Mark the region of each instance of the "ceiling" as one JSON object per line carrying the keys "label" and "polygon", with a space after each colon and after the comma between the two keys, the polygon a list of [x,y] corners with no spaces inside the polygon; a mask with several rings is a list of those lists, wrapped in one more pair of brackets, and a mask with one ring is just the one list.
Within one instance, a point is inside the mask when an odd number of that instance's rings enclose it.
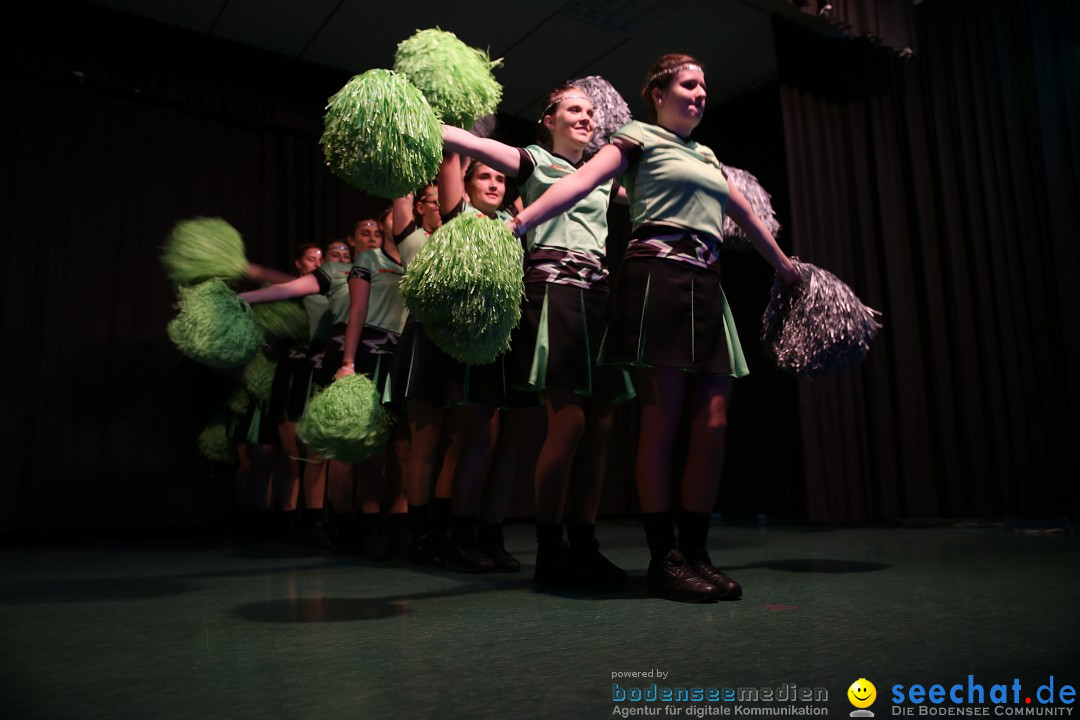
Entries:
{"label": "ceiling", "polygon": [[685,52],[698,58],[706,65],[710,105],[718,104],[773,77],[776,67],[771,20],[774,13],[828,32],[826,22],[801,13],[784,0],[505,0],[487,3],[412,1],[400,6],[368,0],[95,0],[98,4],[209,35],[350,72],[392,67],[395,46],[421,28],[437,27],[453,32],[468,45],[488,49],[492,58],[503,58],[503,66],[493,71],[505,90],[500,112],[529,119],[539,114],[541,99],[550,88],[564,80],[587,75],[602,75],[624,95],[635,115],[643,114],[637,94],[651,62],[665,52]]}

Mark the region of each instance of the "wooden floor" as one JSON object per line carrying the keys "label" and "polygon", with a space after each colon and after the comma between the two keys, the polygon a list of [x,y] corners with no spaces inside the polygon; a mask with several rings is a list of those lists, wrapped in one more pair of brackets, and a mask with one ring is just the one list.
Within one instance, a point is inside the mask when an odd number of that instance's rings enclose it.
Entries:
{"label": "wooden floor", "polygon": [[632,572],[626,589],[607,594],[538,592],[530,582],[535,549],[530,525],[507,526],[508,548],[526,564],[521,574],[469,576],[393,562],[377,565],[349,556],[325,557],[280,543],[239,543],[208,538],[8,545],[0,550],[0,718],[606,718],[627,708],[682,717],[717,715],[737,707],[788,705],[775,702],[614,702],[619,692],[666,687],[807,689],[826,692],[828,699],[801,704],[836,717],[850,714],[847,688],[860,677],[877,685],[876,717],[891,716],[893,685],[967,683],[969,675],[987,688],[1017,679],[1030,695],[1053,674],[1056,684],[1080,685],[1080,540],[1071,533],[1028,534],[996,528],[815,529],[759,527],[714,528],[710,543],[714,561],[745,585],[745,599],[728,604],[686,605],[646,598],[643,583],[648,554],[637,522],[604,522],[598,533],[608,557]]}

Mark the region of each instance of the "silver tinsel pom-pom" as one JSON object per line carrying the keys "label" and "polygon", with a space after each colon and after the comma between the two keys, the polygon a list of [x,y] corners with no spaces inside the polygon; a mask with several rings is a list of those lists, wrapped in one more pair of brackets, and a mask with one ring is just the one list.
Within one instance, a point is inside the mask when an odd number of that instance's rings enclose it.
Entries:
{"label": "silver tinsel pom-pom", "polygon": [[584,154],[587,159],[609,142],[610,136],[623,125],[631,121],[632,117],[627,103],[615,88],[601,76],[595,75],[568,81],[566,84],[581,88],[588,94],[593,105],[596,129],[593,138],[586,147]]}
{"label": "silver tinsel pom-pom", "polygon": [[[744,170],[720,163],[730,185],[738,190],[747,200],[756,216],[762,220],[774,238],[780,232],[781,226],[777,220],[771,202],[771,196],[761,185],[754,175]],[[729,217],[725,217],[722,230],[724,238],[724,247],[742,250],[750,248],[749,238],[742,229]]]}
{"label": "silver tinsel pom-pom", "polygon": [[864,305],[850,288],[836,276],[811,264],[792,259],[802,279],[802,284],[788,289],[777,278],[772,288],[770,300],[764,314],[762,336],[766,354],[774,358],[780,368],[798,377],[814,378],[836,374],[862,361],[881,326],[876,320],[880,313]]}
{"label": "silver tinsel pom-pom", "polygon": [[469,130],[474,135],[483,138],[489,138],[493,136],[497,125],[497,120],[495,114],[487,114],[478,119]]}

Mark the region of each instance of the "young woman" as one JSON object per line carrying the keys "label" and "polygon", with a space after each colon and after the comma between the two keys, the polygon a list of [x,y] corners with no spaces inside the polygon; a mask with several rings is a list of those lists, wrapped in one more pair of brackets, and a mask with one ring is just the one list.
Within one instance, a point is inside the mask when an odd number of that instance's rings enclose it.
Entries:
{"label": "young woman", "polygon": [[[349,312],[339,366],[334,379],[361,372],[373,380],[380,393],[384,390],[392,358],[404,325],[406,312],[398,286],[404,271],[396,244],[392,238],[380,243],[380,247],[358,254],[348,277]],[[363,555],[369,560],[386,560],[389,556],[388,532],[384,530],[382,501],[384,492],[387,464],[384,457],[378,455],[365,462],[359,469],[356,485],[358,498],[363,518]],[[407,454],[407,436],[400,423],[391,425],[390,453],[401,465]],[[406,510],[405,497],[399,492],[395,492],[390,509],[393,526],[395,517],[404,518]]]}
{"label": "young woman", "polygon": [[[392,373],[392,394],[396,402],[405,406],[410,429],[410,451],[405,484],[414,539],[411,557],[416,563],[441,564],[461,572],[486,572],[501,568],[478,545],[476,532],[481,494],[495,440],[495,410],[503,401],[506,392],[502,382],[501,359],[486,366],[467,366],[452,359],[433,344],[420,323],[410,320],[405,327]],[[438,196],[443,223],[463,212],[472,212],[506,221],[511,217],[505,210],[505,175],[475,162],[462,173],[460,157],[451,154],[445,157],[438,177]],[[429,506],[433,476],[440,467],[442,478],[453,478],[453,502],[450,539],[444,550],[429,532]]]}
{"label": "young woman", "polygon": [[[641,404],[636,479],[651,556],[647,584],[652,595],[689,603],[741,597],[741,586],[712,565],[706,546],[710,516],[716,499],[722,466],[728,403],[734,378],[748,373],[720,281],[719,246],[725,210],[748,234],[756,250],[772,265],[785,283],[798,282],[797,271],[739,192],[729,186],[712,151],[689,138],[704,113],[706,96],[705,75],[700,63],[686,55],[664,55],[651,69],[642,92],[654,123],[631,122],[615,133],[611,142],[579,170],[562,179],[512,221],[511,228],[519,235],[564,212],[595,189],[620,175],[628,193],[633,228],[612,305],[612,319],[601,349],[601,362],[633,367],[634,384]],[[672,448],[683,416],[689,422],[689,450],[680,490],[679,536],[676,540],[671,503]]]}
{"label": "young woman", "polygon": [[[325,262],[312,272],[284,283],[239,294],[251,304],[303,297],[309,318],[313,346],[310,357],[313,387],[328,386],[340,364],[340,353],[343,346],[349,306],[347,280],[352,268],[349,246],[344,241],[331,241],[326,245],[323,255]],[[352,509],[352,464],[326,460],[309,451],[303,479],[303,489],[313,540],[327,549],[334,549],[334,543],[322,520],[326,496],[330,498],[331,506],[337,515],[342,536],[347,545],[352,529],[346,518]]]}
{"label": "young woman", "polygon": [[[612,400],[633,397],[623,370],[597,367],[595,360],[603,333],[609,289],[605,253],[608,208],[613,184],[609,182],[598,185],[555,220],[527,233],[525,279],[526,297],[521,322],[512,340],[510,382],[517,389],[541,393],[546,410],[547,432],[536,463],[535,479],[538,551],[534,578],[541,583],[582,584],[624,581],[627,575],[599,553],[595,530],[612,420]],[[562,86],[548,94],[538,124],[541,144],[517,148],[444,126],[444,147],[476,158],[518,180],[525,207],[536,201],[557,181],[574,173],[581,166],[583,153],[594,133],[593,106],[586,92],[574,86]],[[563,540],[563,517],[569,504],[569,554]]]}
{"label": "young woman", "polygon": [[[310,384],[309,342],[300,342],[284,348],[280,354],[277,369],[274,376],[268,408],[269,418],[276,423],[282,447],[279,500],[279,505],[285,517],[286,537],[297,537],[299,524],[296,519],[302,475],[301,453],[296,434],[297,423],[306,405]],[[299,246],[293,262],[297,275],[302,276],[310,274],[323,263],[323,251],[317,244],[310,243]]]}

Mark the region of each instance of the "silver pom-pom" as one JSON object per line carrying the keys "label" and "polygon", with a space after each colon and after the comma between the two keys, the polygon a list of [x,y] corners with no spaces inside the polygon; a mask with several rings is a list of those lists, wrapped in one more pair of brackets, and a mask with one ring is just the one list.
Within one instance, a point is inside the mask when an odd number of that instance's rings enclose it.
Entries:
{"label": "silver pom-pom", "polygon": [[785,287],[778,278],[774,283],[769,303],[764,313],[762,337],[766,353],[774,358],[780,368],[798,377],[816,378],[838,373],[862,361],[881,326],[876,320],[880,313],[864,305],[850,288],[836,276],[811,264],[791,258],[803,282],[791,288]]}
{"label": "silver pom-pom", "polygon": [[613,86],[601,76],[594,75],[568,81],[567,84],[580,88],[588,94],[593,106],[596,129],[592,139],[585,149],[583,157],[588,158],[609,142],[610,136],[623,125],[629,122],[632,118],[629,108],[625,100]]}
{"label": "silver pom-pom", "polygon": [[[747,200],[756,216],[762,220],[774,238],[780,232],[781,226],[777,220],[771,202],[771,196],[761,185],[754,175],[744,170],[720,163],[730,185],[738,190]],[[724,247],[742,250],[750,248],[749,238],[742,229],[729,217],[725,217],[723,224]]]}
{"label": "silver pom-pom", "polygon": [[473,135],[483,138],[489,138],[493,136],[496,129],[497,122],[495,114],[487,114],[476,120],[470,130]]}

